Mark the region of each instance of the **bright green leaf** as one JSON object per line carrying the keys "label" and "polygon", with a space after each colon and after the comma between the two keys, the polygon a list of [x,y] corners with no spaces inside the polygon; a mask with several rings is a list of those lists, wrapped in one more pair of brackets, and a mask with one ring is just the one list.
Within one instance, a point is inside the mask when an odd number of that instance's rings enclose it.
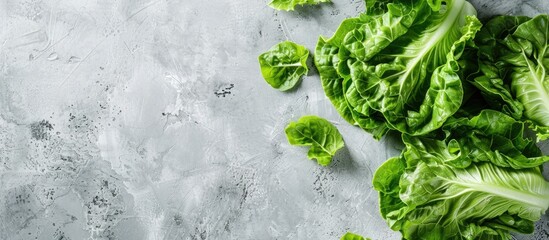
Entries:
{"label": "bright green leaf", "polygon": [[308,69],[306,63],[309,55],[309,51],[305,47],[289,41],[285,41],[274,46],[268,51],[262,54],[258,57],[262,75],[268,84],[272,86],[272,87],[281,91],[286,91],[295,87],[301,80],[302,76],[308,74]]}
{"label": "bright green leaf", "polygon": [[489,21],[479,34],[476,40],[479,47],[479,55],[481,59],[481,67],[482,75],[474,79],[474,84],[483,92],[484,96],[493,108],[506,112],[510,112],[514,118],[528,120],[540,140],[549,139],[549,76],[547,72],[549,68],[549,22],[549,15],[540,15],[534,18],[511,16],[500,16]]}
{"label": "bright green leaf", "polygon": [[509,230],[524,233],[533,233],[533,222],[539,220],[549,206],[549,184],[541,174],[539,168],[533,168],[518,170],[507,168],[501,168],[489,163],[472,165],[466,169],[452,167],[439,162],[431,164],[420,161],[415,167],[402,174],[400,186],[401,188],[400,197],[406,206],[387,216],[393,221],[399,221],[393,228],[401,231],[405,239],[434,239],[429,237],[439,236],[435,239],[504,239],[509,237]]}
{"label": "bright green leaf", "polygon": [[325,119],[315,116],[303,116],[296,122],[292,122],[286,127],[285,132],[290,144],[300,146],[310,146],[308,153],[309,159],[316,159],[318,164],[323,166],[327,166],[331,163],[332,159],[336,152],[344,146],[343,138],[336,127]]}
{"label": "bright green leaf", "polygon": [[[355,18],[345,20],[331,39],[320,38],[315,51],[315,64],[318,68],[325,93],[342,116],[348,121],[361,127],[378,139],[391,129],[413,135],[423,135],[441,127],[446,120],[458,111],[464,99],[463,78],[477,69],[475,61],[461,61],[461,57],[481,27],[474,8],[465,0],[444,1],[444,11],[438,11],[443,2],[435,0],[408,1],[404,0],[382,1],[366,0],[367,13]],[[468,56],[475,56],[468,52]]]}
{"label": "bright green leaf", "polygon": [[[380,192],[380,208],[382,216],[393,230],[402,232],[404,239],[506,239],[510,237],[509,231],[524,233],[532,233],[534,224],[549,207],[549,184],[542,175],[539,167],[516,169],[505,167],[499,167],[489,162],[472,164],[466,167],[455,167],[443,157],[453,155],[443,152],[452,148],[441,149],[436,146],[430,148],[426,159],[426,150],[420,154],[405,154],[403,158],[392,158],[376,171],[374,178],[374,188]],[[408,165],[404,171],[401,162],[405,160]],[[416,142],[429,145],[430,141]],[[395,187],[395,179],[400,179]],[[395,195],[394,190],[400,191]]]}

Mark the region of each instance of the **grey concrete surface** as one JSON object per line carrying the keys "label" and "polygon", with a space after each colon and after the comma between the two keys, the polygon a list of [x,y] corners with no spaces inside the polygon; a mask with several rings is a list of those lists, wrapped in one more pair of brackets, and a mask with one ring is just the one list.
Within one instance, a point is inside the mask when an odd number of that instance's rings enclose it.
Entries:
{"label": "grey concrete surface", "polygon": [[[376,193],[371,186],[372,173],[384,160],[399,153],[399,146],[389,137],[377,142],[369,135],[341,119],[323,93],[317,74],[313,70],[296,91],[282,93],[270,88],[260,76],[257,56],[278,42],[288,39],[313,49],[320,34],[330,36],[342,20],[364,10],[362,0],[336,0],[331,4],[302,8],[290,13],[274,11],[262,0],[207,1],[195,0],[98,0],[94,1],[28,0],[0,0],[0,239],[337,239],[348,230],[376,239],[399,239],[399,234],[391,231],[378,214]],[[325,169],[306,159],[306,149],[288,145],[283,132],[284,125],[306,114],[315,114],[328,119],[338,127],[345,139],[346,148],[337,154],[334,165]],[[476,1],[481,18],[496,14],[526,14],[549,13],[549,5],[545,0],[519,1]],[[546,216],[538,223],[535,236],[517,236],[521,239],[548,239],[549,222]]]}

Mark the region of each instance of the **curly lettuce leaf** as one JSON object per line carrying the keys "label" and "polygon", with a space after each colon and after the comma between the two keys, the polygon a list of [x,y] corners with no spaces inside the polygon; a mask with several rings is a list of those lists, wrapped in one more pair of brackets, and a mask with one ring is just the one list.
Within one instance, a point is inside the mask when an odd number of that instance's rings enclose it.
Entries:
{"label": "curly lettuce leaf", "polygon": [[371,0],[370,0],[365,0],[366,14],[374,16],[372,15],[375,15],[382,14],[387,11],[387,4],[391,2],[387,1]]}
{"label": "curly lettuce leaf", "polygon": [[[356,92],[352,93],[355,89],[352,82],[342,76],[338,72],[337,67],[341,59],[338,58],[340,48],[344,38],[347,33],[358,27],[368,20],[367,15],[361,15],[360,17],[347,19],[342,22],[340,26],[332,37],[328,39],[320,37],[315,50],[314,62],[319,72],[323,88],[326,95],[332,103],[340,115],[351,124],[359,126],[367,131],[372,133],[376,139],[380,139],[388,130],[388,128],[384,121],[372,118],[368,116],[364,116],[364,112],[368,110],[354,108],[353,102],[360,99]],[[346,97],[346,94],[354,94],[355,97]]]}
{"label": "curly lettuce leaf", "polygon": [[402,157],[394,157],[385,161],[376,171],[373,178],[373,187],[379,192],[380,212],[382,217],[387,220],[388,223],[391,228],[396,223],[387,218],[387,214],[405,207],[405,204],[401,200],[399,196],[400,188],[399,184],[401,175],[403,174],[406,168],[406,163]]}
{"label": "curly lettuce leaf", "polygon": [[360,60],[368,60],[377,54],[398,38],[406,33],[418,16],[418,13],[424,9],[423,4],[412,5],[405,3],[392,3],[388,5],[388,11],[381,15],[371,16],[367,15],[363,16],[364,23],[360,26],[352,30],[344,36],[342,44],[346,51],[338,56],[342,57]]}
{"label": "curly lettuce leaf", "polygon": [[407,148],[402,156],[390,159],[375,171],[373,182],[374,188],[379,191],[380,211],[382,216],[393,230],[401,232],[404,239],[510,239],[510,232],[531,233],[534,229],[534,224],[549,207],[549,183],[544,178],[539,167],[516,169],[509,167],[501,167],[491,162],[476,162],[466,166],[455,166],[453,159],[458,155],[451,146],[446,145],[443,140],[425,139],[409,136],[405,139]]}
{"label": "curly lettuce leaf", "polygon": [[302,76],[308,74],[308,68],[306,64],[310,51],[303,46],[290,41],[286,41],[275,45],[269,50],[258,57],[262,75],[266,82],[274,88],[284,92],[295,87],[301,80]]}
{"label": "curly lettuce leaf", "polygon": [[521,102],[514,98],[513,94],[511,94],[509,74],[511,67],[507,64],[503,62],[494,63],[501,57],[511,53],[503,44],[504,38],[516,30],[519,25],[529,20],[529,17],[521,16],[497,16],[486,23],[476,37],[475,41],[478,47],[478,54],[480,58],[479,65],[481,74],[472,81],[472,84],[479,89],[487,103],[492,108],[503,112],[511,116],[516,119],[522,119],[524,108]]}
{"label": "curly lettuce leaf", "polygon": [[400,198],[406,207],[388,214],[387,217],[398,223],[392,227],[401,231],[405,239],[504,239],[509,238],[509,231],[515,231],[521,233],[532,233],[534,229],[533,223],[539,219],[549,206],[549,183],[544,179],[538,167],[518,170],[498,167],[490,163],[474,164],[467,168],[457,168],[441,163],[430,164],[420,161],[414,168],[407,171],[402,175],[400,185],[401,189]]}
{"label": "curly lettuce leaf", "polygon": [[[315,64],[319,72],[325,93],[342,117],[350,123],[359,126],[368,132],[372,133],[375,139],[380,139],[389,129],[380,113],[373,117],[366,114],[368,106],[361,103],[361,98],[358,94],[354,85],[350,79],[348,68],[341,70],[346,66],[348,50],[343,47],[344,40],[349,33],[360,28],[365,24],[372,21],[372,19],[391,18],[392,13],[403,15],[403,13],[396,13],[397,7],[393,7],[393,11],[374,17],[364,14],[358,17],[344,20],[331,38],[320,37],[315,52]],[[380,11],[386,9],[387,4],[379,2],[375,5],[380,7]],[[380,34],[384,32],[391,32],[392,30],[384,27]],[[372,6],[367,2],[367,9],[372,9]],[[383,39],[382,35],[377,39]],[[352,96],[347,98],[346,94]],[[397,23],[401,20],[395,20]]]}
{"label": "curly lettuce leaf", "polygon": [[511,90],[516,93],[516,97],[524,106],[524,110],[525,117],[534,123],[539,138],[543,140],[549,138],[549,76],[547,72],[549,68],[549,31],[549,15],[541,15],[518,26],[513,35],[516,40],[516,44],[509,44],[509,46],[513,46],[512,50],[519,50],[519,56],[509,55],[503,60],[515,66],[511,75]]}
{"label": "curly lettuce leaf", "polygon": [[446,57],[446,63],[436,68],[431,76],[428,89],[423,100],[419,106],[419,111],[409,110],[406,122],[409,129],[417,129],[413,135],[428,133],[438,128],[451,116],[459,109],[462,104],[464,92],[463,88],[462,79],[459,72],[461,68],[458,61],[466,46],[474,37],[476,32],[480,30],[481,24],[475,17],[467,17],[466,18],[466,24],[462,29],[462,37],[452,45],[449,52]]}
{"label": "curly lettuce leaf", "polygon": [[[440,127],[448,117],[454,114],[460,108],[463,98],[463,89],[459,72],[460,68],[457,61],[463,51],[465,45],[469,43],[481,26],[480,22],[474,17],[467,17],[459,10],[460,15],[440,16],[433,15],[420,27],[411,29],[408,33],[394,42],[385,50],[379,53],[374,60],[358,61],[350,65],[352,78],[361,96],[366,99],[372,108],[382,113],[391,128],[406,133],[414,135],[423,135]],[[470,11],[465,2],[462,7],[465,12]]]}
{"label": "curly lettuce leaf", "polygon": [[487,162],[500,167],[507,167],[515,169],[520,169],[537,167],[549,161],[549,156],[545,156],[532,140],[526,137],[524,132],[525,123],[516,120],[500,112],[492,110],[483,110],[479,115],[469,118],[450,119],[443,127],[445,133],[444,137],[434,137],[428,136],[414,137],[404,134],[402,138],[408,149],[403,154],[410,159],[416,159],[428,162],[443,162],[456,168],[465,168],[474,163]]}
{"label": "curly lettuce leaf", "polygon": [[296,122],[292,122],[286,127],[285,132],[288,140],[290,144],[300,146],[310,146],[308,153],[309,159],[316,159],[318,164],[322,166],[328,166],[331,162],[333,157],[338,150],[344,147],[344,140],[336,127],[325,119],[315,116],[303,116]]}
{"label": "curly lettuce leaf", "polygon": [[269,6],[275,9],[280,10],[289,11],[293,11],[297,5],[314,5],[322,3],[328,3],[332,1],[328,0],[273,0],[273,1],[269,3]]}
{"label": "curly lettuce leaf", "polygon": [[464,68],[476,64],[464,64],[460,59],[466,46],[470,45],[481,25],[477,18],[475,9],[467,2],[463,0],[444,1],[445,11],[438,11],[442,1],[417,1],[396,0],[379,2],[366,1],[367,13],[344,22],[331,39],[320,38],[315,53],[315,64],[319,70],[325,92],[341,115],[352,124],[358,125],[379,139],[390,129],[414,135],[422,135],[441,127],[445,120],[460,108],[464,94],[462,79]]}
{"label": "curly lettuce leaf", "polygon": [[315,63],[320,75],[321,81],[325,94],[338,112],[345,120],[352,124],[356,124],[356,122],[353,118],[350,107],[348,105],[344,95],[343,78],[339,76],[334,65],[336,65],[338,61],[337,56],[338,47],[334,44],[326,40],[321,37],[317,44],[314,57]]}
{"label": "curly lettuce leaf", "polygon": [[344,98],[349,106],[351,115],[358,126],[370,133],[371,133],[374,138],[378,140],[389,131],[389,127],[385,122],[382,114],[376,111],[369,107],[365,100],[361,97],[353,83],[349,78],[345,79],[343,84]]}
{"label": "curly lettuce leaf", "polygon": [[546,72],[549,67],[549,54],[547,50],[549,46],[549,15],[540,15],[531,19],[527,17],[515,16],[501,16],[490,20],[478,35],[476,41],[479,48],[480,63],[482,75],[474,79],[474,84],[482,91],[484,96],[493,108],[503,111],[518,119],[527,120],[537,134],[539,140],[549,139],[549,77]]}

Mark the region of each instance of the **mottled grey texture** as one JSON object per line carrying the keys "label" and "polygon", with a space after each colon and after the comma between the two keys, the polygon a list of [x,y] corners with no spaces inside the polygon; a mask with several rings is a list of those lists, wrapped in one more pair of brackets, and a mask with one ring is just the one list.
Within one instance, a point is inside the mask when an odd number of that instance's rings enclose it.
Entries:
{"label": "mottled grey texture", "polygon": [[[384,160],[400,153],[392,136],[378,142],[369,135],[341,119],[325,96],[315,71],[310,72],[297,90],[285,94],[271,89],[260,76],[257,55],[286,38],[302,44],[313,50],[319,35],[331,35],[344,18],[356,15],[365,8],[361,0],[336,0],[331,4],[299,8],[294,12],[279,12],[269,8],[263,0],[208,1],[196,0],[100,0],[94,1],[4,0],[0,5],[0,239],[336,239],[348,230],[379,239],[399,239],[400,234],[390,231],[377,212],[377,194],[371,187],[372,174]],[[283,132],[285,124],[306,114],[314,114],[327,118],[337,126],[344,137],[347,147],[337,155],[333,166],[324,168],[306,159],[306,149],[288,145]],[[535,14],[549,11],[547,0],[517,1],[476,1],[481,17],[496,14]],[[536,237],[526,236],[521,239],[547,239],[548,221],[546,215],[538,226]]]}

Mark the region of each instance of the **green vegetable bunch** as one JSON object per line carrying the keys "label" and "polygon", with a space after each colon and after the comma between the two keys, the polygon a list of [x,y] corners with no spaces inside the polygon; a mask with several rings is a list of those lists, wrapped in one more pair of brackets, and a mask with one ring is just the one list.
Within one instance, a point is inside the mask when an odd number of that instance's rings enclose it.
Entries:
{"label": "green vegetable bunch", "polygon": [[[331,38],[320,37],[314,52],[314,63],[318,70],[325,94],[344,119],[372,134],[375,139],[380,139],[389,131],[400,132],[405,146],[400,156],[391,158],[378,168],[373,179],[374,188],[379,192],[380,213],[391,229],[402,232],[403,239],[511,239],[511,232],[530,233],[534,232],[534,224],[549,207],[549,183],[542,175],[542,167],[549,159],[537,146],[535,142],[549,138],[549,15],[540,15],[533,18],[521,16],[498,16],[483,24],[477,19],[475,8],[465,0],[366,0],[367,10],[359,16],[344,20]],[[306,116],[285,128],[290,144],[311,146],[308,156],[316,159],[321,166],[328,166],[337,150],[343,147],[343,139],[335,127],[325,120],[315,116]],[[259,58],[265,79],[275,88],[290,89],[303,74],[305,49],[291,52],[289,46],[275,49]],[[348,233],[341,239],[364,239],[356,234]],[[301,1],[274,1],[294,4]]]}
{"label": "green vegetable bunch", "polygon": [[380,139],[388,130],[395,130],[412,135],[423,135],[441,127],[445,120],[458,111],[464,97],[464,85],[461,75],[468,71],[468,65],[459,61],[467,45],[471,45],[476,33],[481,29],[481,22],[475,17],[476,12],[473,6],[464,0],[445,1],[445,11],[440,11],[442,2],[395,0],[393,1],[368,1],[367,12],[358,17],[345,20],[331,38],[320,38],[315,51],[315,63],[318,68],[324,91],[343,118],[373,134],[376,139]]}
{"label": "green vegetable bunch", "polygon": [[406,147],[401,156],[389,159],[377,169],[373,181],[375,190],[379,191],[381,215],[393,230],[401,231],[404,239],[510,239],[510,231],[531,234],[534,230],[534,224],[549,207],[549,184],[542,175],[540,165],[549,160],[549,156],[544,156],[531,139],[526,138],[523,134],[525,125],[498,111],[485,110],[473,118],[450,119],[443,127],[445,133],[438,136],[428,136],[416,137],[404,134],[403,139]]}

